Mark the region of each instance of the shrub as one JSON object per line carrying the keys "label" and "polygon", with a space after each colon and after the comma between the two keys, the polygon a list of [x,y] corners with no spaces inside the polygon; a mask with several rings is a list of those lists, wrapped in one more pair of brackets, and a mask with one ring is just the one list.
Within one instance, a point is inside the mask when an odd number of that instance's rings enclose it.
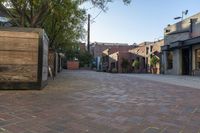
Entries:
{"label": "shrub", "polygon": [[150,60],[150,65],[154,67],[156,67],[156,66],[159,61],[159,59],[154,55],[153,55]]}
{"label": "shrub", "polygon": [[136,68],[134,69],[139,69],[140,63],[138,60],[136,60],[132,63],[132,67]]}

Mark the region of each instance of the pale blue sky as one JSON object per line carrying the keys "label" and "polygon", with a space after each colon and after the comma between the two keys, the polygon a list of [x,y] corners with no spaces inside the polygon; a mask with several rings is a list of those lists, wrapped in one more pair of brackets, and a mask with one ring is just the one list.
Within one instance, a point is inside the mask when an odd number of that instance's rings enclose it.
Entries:
{"label": "pale blue sky", "polygon": [[[128,43],[130,44],[135,43],[139,43],[145,41],[154,41],[159,38],[163,37],[163,30],[168,24],[172,24],[178,22],[178,20],[174,20],[173,18],[181,15],[182,11],[187,9],[189,10],[188,17],[197,13],[200,12],[200,0],[132,0],[132,3],[126,7],[120,0],[114,0],[116,1],[108,5],[109,9],[106,13],[102,13],[95,19],[95,23],[91,23],[91,42],[97,41],[102,42],[107,42]],[[100,9],[91,9],[87,11],[94,17],[99,13]],[[86,3],[84,6],[86,9],[92,7],[92,5]]]}

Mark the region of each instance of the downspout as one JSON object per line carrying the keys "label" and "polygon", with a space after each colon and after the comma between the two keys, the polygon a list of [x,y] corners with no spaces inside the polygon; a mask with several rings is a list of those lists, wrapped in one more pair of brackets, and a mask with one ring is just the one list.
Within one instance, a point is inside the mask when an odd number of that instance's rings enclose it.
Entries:
{"label": "downspout", "polygon": [[[192,64],[190,65],[189,66],[189,72],[191,76],[192,74],[193,69],[192,71],[193,68],[193,56],[192,49],[192,45],[190,45],[189,50],[189,57],[190,55],[189,60],[189,64]],[[190,38],[192,38],[193,28],[193,19],[190,19]]]}
{"label": "downspout", "polygon": [[192,38],[193,26],[193,19],[190,19],[190,31],[189,29],[190,33],[190,38]]}

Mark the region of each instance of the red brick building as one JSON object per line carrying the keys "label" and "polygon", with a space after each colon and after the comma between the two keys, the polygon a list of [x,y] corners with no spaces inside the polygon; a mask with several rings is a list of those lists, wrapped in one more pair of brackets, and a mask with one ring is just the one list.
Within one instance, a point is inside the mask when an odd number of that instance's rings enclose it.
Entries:
{"label": "red brick building", "polygon": [[161,47],[162,46],[164,45],[164,40],[158,40],[160,41],[152,42],[144,42],[140,44],[136,47],[130,50],[129,51],[131,55],[131,57],[130,57],[132,61],[132,64],[135,60],[139,61],[139,66],[138,70],[134,70],[137,72],[141,72],[143,73],[150,72],[148,73],[152,72],[151,60],[152,56],[155,56],[160,61],[156,64],[157,72],[155,73],[159,74],[160,73],[160,69]]}
{"label": "red brick building", "polygon": [[119,64],[114,67],[113,67],[113,63],[111,66],[111,62],[112,64],[114,61],[118,61],[118,59],[121,59],[121,56],[125,56],[126,54],[126,58],[128,54],[129,56],[128,51],[131,49],[135,47],[135,45],[124,45],[126,46],[121,45],[118,45],[114,46],[104,50],[102,53],[102,69],[103,71],[107,71],[111,72],[113,68],[115,68],[118,70],[121,70],[120,66],[121,68],[121,66],[119,62],[115,62],[115,63],[115,64]]}
{"label": "red brick building", "polygon": [[148,46],[152,43],[150,42],[144,42],[140,44],[136,47],[130,50],[129,51],[130,55],[131,53],[130,59],[131,57],[131,66],[133,62],[137,60],[139,63],[139,68],[137,68],[137,69],[133,67],[133,68],[135,72],[139,72],[146,73],[147,71],[147,66],[148,68],[147,61],[148,63],[147,59],[148,55],[147,47],[150,47]]}
{"label": "red brick building", "polygon": [[[109,55],[109,69],[112,73],[113,72],[115,71],[120,73],[125,72],[130,72],[131,70],[131,64],[130,66],[131,59],[130,61],[131,57],[130,59],[131,54],[127,51],[128,52],[123,52],[117,51],[119,52],[116,52],[112,54]],[[128,63],[127,66],[127,68],[124,68],[123,65],[124,62]]]}
{"label": "red brick building", "polygon": [[114,53],[118,51],[127,51],[135,46],[136,45],[129,45],[125,43],[108,43],[98,42],[94,42],[96,43],[92,43],[90,48],[90,52],[93,56],[96,61],[96,64],[97,70],[102,70],[103,68],[103,71],[108,71],[107,65],[109,65],[105,63],[108,62],[108,55]]}

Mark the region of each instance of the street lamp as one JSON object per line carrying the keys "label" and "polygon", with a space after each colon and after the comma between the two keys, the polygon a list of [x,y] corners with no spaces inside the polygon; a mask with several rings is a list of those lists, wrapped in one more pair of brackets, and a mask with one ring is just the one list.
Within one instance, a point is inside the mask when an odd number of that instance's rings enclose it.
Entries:
{"label": "street lamp", "polygon": [[189,11],[187,10],[184,11],[182,11],[182,16],[180,18],[180,16],[173,18],[176,20],[180,19],[183,20],[185,18],[183,17],[187,15]]}

